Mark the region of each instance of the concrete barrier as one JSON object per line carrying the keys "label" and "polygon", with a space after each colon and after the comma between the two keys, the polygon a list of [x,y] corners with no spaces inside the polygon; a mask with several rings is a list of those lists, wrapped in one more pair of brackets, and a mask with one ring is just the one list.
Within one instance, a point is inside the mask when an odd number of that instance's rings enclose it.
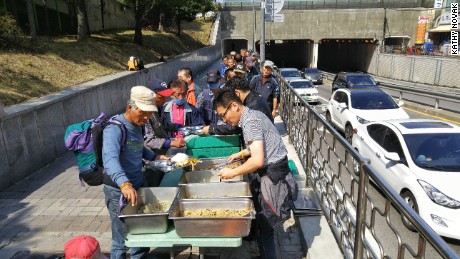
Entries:
{"label": "concrete barrier", "polygon": [[4,113],[0,118],[0,190],[2,190],[33,172],[41,168],[66,152],[63,139],[65,130],[68,125],[87,119],[95,118],[103,111],[110,115],[116,114],[124,111],[131,87],[137,85],[143,85],[152,78],[160,78],[168,82],[177,77],[177,71],[182,67],[189,67],[195,72],[201,71],[221,57],[220,43],[216,45],[204,48],[177,56],[164,63],[147,64],[145,69],[138,71],[127,71],[112,75],[106,76],[33,100],[5,108]]}

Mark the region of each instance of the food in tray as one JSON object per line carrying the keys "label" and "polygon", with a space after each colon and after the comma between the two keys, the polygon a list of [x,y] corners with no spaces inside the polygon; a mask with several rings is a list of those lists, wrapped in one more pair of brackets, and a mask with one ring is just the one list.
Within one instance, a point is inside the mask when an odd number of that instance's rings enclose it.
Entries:
{"label": "food in tray", "polygon": [[248,215],[251,211],[247,208],[243,209],[190,209],[184,210],[183,215],[183,217],[236,217],[242,217]]}
{"label": "food in tray", "polygon": [[148,203],[140,207],[138,211],[138,214],[148,214],[163,213],[168,212],[169,208],[170,208],[172,203],[171,202],[163,201],[154,201],[149,203]]}
{"label": "food in tray", "polygon": [[233,169],[238,167],[242,165],[241,161],[236,161],[238,162],[234,162],[223,166],[218,166],[214,165],[210,167],[201,169],[199,170],[213,170],[226,168]]}
{"label": "food in tray", "polygon": [[172,162],[175,162],[176,166],[180,167],[187,166],[191,165],[193,171],[196,164],[201,163],[202,161],[196,158],[190,157],[187,155],[183,153],[179,153],[174,156],[171,159]]}

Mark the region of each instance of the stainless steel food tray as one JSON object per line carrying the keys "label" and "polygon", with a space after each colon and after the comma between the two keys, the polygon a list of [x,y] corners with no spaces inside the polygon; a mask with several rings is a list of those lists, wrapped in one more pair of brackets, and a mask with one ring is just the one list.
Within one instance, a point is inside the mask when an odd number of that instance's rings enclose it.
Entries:
{"label": "stainless steel food tray", "polygon": [[[182,185],[196,183],[217,183],[221,181],[221,180],[219,176],[217,175],[220,171],[210,170],[206,170],[202,171],[194,171],[184,172],[179,182],[179,185]],[[240,175],[231,179],[223,180],[222,181],[225,182],[229,182],[242,181],[244,176]]]}
{"label": "stainless steel food tray", "polygon": [[297,200],[294,201],[294,213],[297,214],[320,215],[322,214],[322,209],[313,189],[311,188],[299,188]]}
{"label": "stainless steel food tray", "polygon": [[[230,198],[228,199],[177,199],[170,213],[169,218],[174,220],[177,235],[181,237],[243,237],[249,234],[251,224],[251,220],[255,218],[255,213],[252,200],[247,198]],[[218,218],[212,217],[183,217],[183,212],[188,209],[244,209],[249,208],[250,213],[242,217],[222,217]]]}
{"label": "stainless steel food tray", "polygon": [[120,213],[119,218],[124,221],[127,228],[128,234],[147,234],[166,233],[168,226],[168,215],[171,209],[171,208],[166,212],[162,213],[148,214],[138,214],[138,209],[145,204],[155,201],[163,201],[173,203],[180,189],[179,187],[153,187],[149,188],[142,188],[138,189],[138,198],[139,196],[138,204],[133,206],[129,203]]}
{"label": "stainless steel food tray", "polygon": [[[228,157],[223,157],[219,158],[207,158],[199,159],[202,161],[194,166],[194,171],[210,170],[210,169],[214,164],[221,163],[227,161]],[[191,166],[190,166],[185,169],[187,171],[191,171]]]}
{"label": "stainless steel food tray", "polygon": [[178,197],[184,199],[192,199],[215,198],[229,198],[240,197],[251,198],[251,193],[249,187],[249,183],[243,182],[221,182],[219,183],[209,183],[201,184],[203,183],[187,184],[183,185]]}

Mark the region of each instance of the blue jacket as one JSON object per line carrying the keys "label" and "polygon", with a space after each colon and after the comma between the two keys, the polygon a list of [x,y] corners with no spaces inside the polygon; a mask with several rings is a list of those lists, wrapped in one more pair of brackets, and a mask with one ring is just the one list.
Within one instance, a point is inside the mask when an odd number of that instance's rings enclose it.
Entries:
{"label": "blue jacket", "polygon": [[273,74],[268,78],[264,84],[262,84],[262,74],[261,74],[254,77],[253,78],[250,83],[250,87],[252,91],[260,95],[263,99],[267,101],[271,109],[273,108],[273,99],[275,98],[279,99],[280,93],[280,88],[278,82],[276,78]]}
{"label": "blue jacket", "polygon": [[180,124],[176,124],[172,122],[172,115],[171,117],[173,101],[172,100],[166,103],[165,103],[163,107],[163,111],[161,121],[165,124],[165,129],[170,137],[172,137],[172,132],[177,132],[180,128],[190,126],[197,126],[204,125],[204,121],[201,115],[199,110],[194,106],[188,103],[184,103],[185,121],[185,125]]}
{"label": "blue jacket", "polygon": [[152,160],[156,157],[154,153],[144,146],[144,141],[142,133],[142,127],[133,124],[126,120],[122,114],[121,114],[114,117],[125,125],[127,134],[126,143],[123,150],[121,150],[122,132],[118,126],[110,124],[103,131],[103,137],[102,156],[104,168],[114,183],[119,186],[124,182],[128,181],[131,182],[134,188],[140,188],[144,181],[142,170],[142,158],[148,160]]}

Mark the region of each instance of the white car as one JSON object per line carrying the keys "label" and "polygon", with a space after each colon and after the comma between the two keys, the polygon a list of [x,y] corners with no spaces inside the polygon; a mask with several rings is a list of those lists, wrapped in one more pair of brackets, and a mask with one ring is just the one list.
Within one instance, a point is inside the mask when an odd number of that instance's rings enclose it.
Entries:
{"label": "white car", "polygon": [[319,99],[318,91],[311,81],[306,79],[292,79],[289,83],[294,90],[307,102],[318,103]]}
{"label": "white car", "polygon": [[[451,238],[460,239],[460,192],[459,188],[460,178],[460,127],[443,121],[431,120],[414,119],[410,120],[394,120],[370,123],[359,127],[353,138],[353,147],[364,157],[370,159],[371,165],[386,181],[426,222],[439,235]],[[410,222],[403,216],[403,222],[409,229],[414,230]]]}
{"label": "white car", "polygon": [[281,76],[285,78],[285,80],[289,82],[290,81],[293,79],[303,79],[303,78],[300,71],[296,68],[280,68],[279,67],[278,72]]}
{"label": "white car", "polygon": [[364,124],[371,122],[376,121],[395,119],[408,119],[409,115],[398,105],[390,95],[379,89],[339,89],[334,92],[327,105],[326,120],[334,126],[345,133],[345,137],[350,144],[357,125]]}

